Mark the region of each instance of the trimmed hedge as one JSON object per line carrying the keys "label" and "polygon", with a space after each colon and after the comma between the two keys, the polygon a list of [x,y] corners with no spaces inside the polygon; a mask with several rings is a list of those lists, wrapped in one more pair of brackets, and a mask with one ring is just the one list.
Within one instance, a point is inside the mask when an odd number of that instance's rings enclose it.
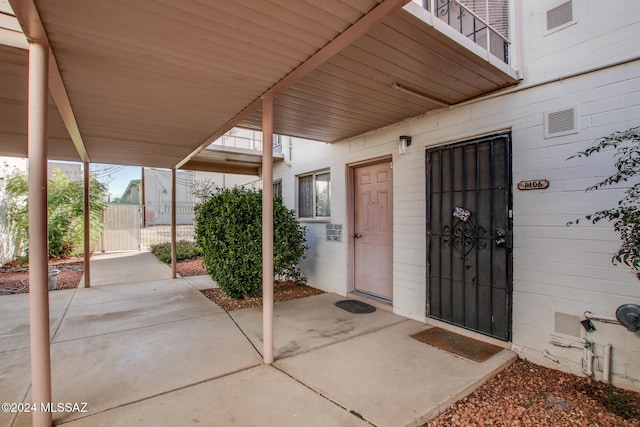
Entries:
{"label": "trimmed hedge", "polygon": [[[198,246],[193,242],[182,240],[176,242],[176,256],[178,261],[195,258],[203,254]],[[160,243],[151,245],[150,250],[159,260],[165,263],[171,263],[171,242]]]}
{"label": "trimmed hedge", "polygon": [[[205,268],[210,276],[226,294],[235,299],[259,296],[262,290],[262,191],[237,187],[232,189],[219,189],[209,200],[198,206],[196,213],[196,242],[203,252]],[[296,266],[306,250],[305,228],[299,224],[293,211],[286,208],[280,200],[274,200],[274,271],[276,275],[303,281]]]}

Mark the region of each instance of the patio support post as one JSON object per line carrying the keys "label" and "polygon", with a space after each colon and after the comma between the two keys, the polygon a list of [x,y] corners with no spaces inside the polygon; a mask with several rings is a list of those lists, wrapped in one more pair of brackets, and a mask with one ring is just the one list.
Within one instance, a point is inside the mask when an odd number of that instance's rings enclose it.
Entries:
{"label": "patio support post", "polygon": [[143,228],[147,228],[146,211],[146,198],[145,177],[145,168],[141,166],[141,192],[142,214],[142,224]]}
{"label": "patio support post", "polygon": [[176,184],[177,181],[176,176],[176,170],[174,167],[172,170],[172,190],[171,223],[171,257],[172,273],[172,277],[174,280],[177,276],[176,266],[177,262],[177,248],[176,227],[177,217]]}
{"label": "patio support post", "polygon": [[262,144],[262,180],[263,184],[262,197],[262,251],[263,273],[263,358],[265,364],[271,364],[274,360],[274,318],[273,285],[274,270],[273,261],[273,160],[273,95],[265,95],[262,99],[262,129],[263,133]]}
{"label": "patio support post", "polygon": [[84,288],[90,288],[90,259],[91,255],[90,224],[90,171],[89,162],[84,161],[84,207],[83,205],[84,212]]}
{"label": "patio support post", "polygon": [[52,401],[51,381],[50,338],[48,280],[48,225],[47,188],[47,144],[48,72],[49,52],[48,45],[30,41],[29,48],[28,111],[28,133],[29,181],[28,186],[29,262],[30,347],[31,353],[31,367],[32,399],[37,408],[32,415],[32,423],[34,427],[48,427],[52,425],[52,412],[40,410],[42,404],[47,405]]}

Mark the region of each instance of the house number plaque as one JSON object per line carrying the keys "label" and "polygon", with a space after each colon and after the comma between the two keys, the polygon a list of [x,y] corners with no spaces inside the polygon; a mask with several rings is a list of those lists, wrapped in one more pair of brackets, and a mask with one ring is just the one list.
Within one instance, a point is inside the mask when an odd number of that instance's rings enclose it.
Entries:
{"label": "house number plaque", "polygon": [[549,187],[549,181],[547,180],[530,180],[526,181],[522,181],[517,184],[517,188],[520,190],[538,190],[545,189]]}

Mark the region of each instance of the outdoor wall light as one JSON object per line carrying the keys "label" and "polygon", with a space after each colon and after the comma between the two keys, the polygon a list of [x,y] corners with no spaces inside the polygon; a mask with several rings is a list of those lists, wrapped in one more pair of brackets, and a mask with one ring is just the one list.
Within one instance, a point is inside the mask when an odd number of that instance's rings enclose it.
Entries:
{"label": "outdoor wall light", "polygon": [[399,153],[403,155],[404,154],[406,153],[407,149],[411,144],[411,136],[404,135],[400,135],[402,136],[399,136]]}

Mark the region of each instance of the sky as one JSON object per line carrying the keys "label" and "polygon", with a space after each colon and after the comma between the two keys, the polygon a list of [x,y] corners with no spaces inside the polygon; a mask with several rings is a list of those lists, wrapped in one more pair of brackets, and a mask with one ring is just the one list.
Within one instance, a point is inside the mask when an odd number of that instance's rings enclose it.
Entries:
{"label": "sky", "polygon": [[[141,167],[137,166],[130,166],[106,164],[95,163],[91,163],[90,168],[90,173],[100,181],[108,186],[109,193],[114,196],[121,196],[124,192],[131,181],[135,179],[141,179]],[[17,165],[20,170],[26,170],[27,166],[27,159],[19,158],[3,157],[9,166],[4,167],[9,169],[11,165]],[[59,161],[55,161],[55,163],[76,165],[79,170],[75,173],[79,173],[78,178],[82,179],[81,171],[82,163],[77,162]],[[0,162],[0,167],[3,165]]]}
{"label": "sky", "polygon": [[101,182],[108,185],[109,193],[112,195],[121,196],[125,191],[131,180],[137,179],[141,179],[141,167],[127,166],[95,163],[90,166],[91,173]]}

